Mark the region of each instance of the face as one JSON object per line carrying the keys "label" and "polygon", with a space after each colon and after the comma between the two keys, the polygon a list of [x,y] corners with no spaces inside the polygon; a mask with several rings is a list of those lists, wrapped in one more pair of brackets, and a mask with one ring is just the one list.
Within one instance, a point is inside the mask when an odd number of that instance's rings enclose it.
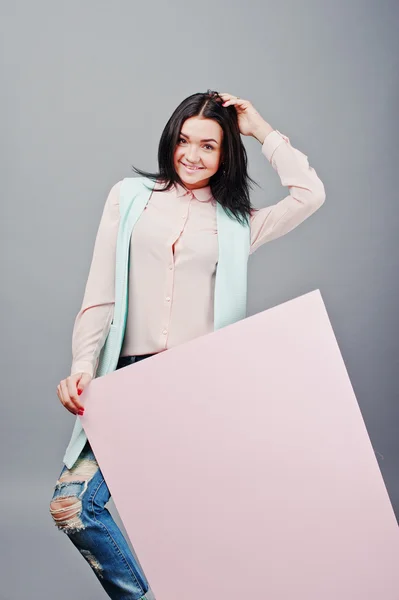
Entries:
{"label": "face", "polygon": [[183,124],[175,151],[174,156],[174,167],[179,176],[187,189],[197,189],[208,185],[210,179],[218,170],[220,164],[221,158],[223,131],[219,124],[212,119],[208,119],[199,117],[193,117],[186,120]]}

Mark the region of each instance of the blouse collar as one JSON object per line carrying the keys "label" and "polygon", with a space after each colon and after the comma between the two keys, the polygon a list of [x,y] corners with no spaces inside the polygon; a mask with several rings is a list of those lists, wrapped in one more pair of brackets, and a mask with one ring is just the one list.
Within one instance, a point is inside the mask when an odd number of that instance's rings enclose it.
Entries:
{"label": "blouse collar", "polygon": [[192,190],[188,190],[181,185],[176,182],[175,187],[177,197],[189,196],[192,195],[196,199],[201,202],[209,202],[212,198],[212,194],[211,190],[210,185],[196,189]]}

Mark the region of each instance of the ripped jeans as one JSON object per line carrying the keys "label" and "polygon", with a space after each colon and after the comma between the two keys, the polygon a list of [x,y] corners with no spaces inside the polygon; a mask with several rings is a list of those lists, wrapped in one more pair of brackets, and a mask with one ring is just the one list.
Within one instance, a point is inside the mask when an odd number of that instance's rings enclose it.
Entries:
{"label": "ripped jeans", "polygon": [[[65,533],[88,563],[107,594],[112,600],[154,600],[154,595],[141,568],[129,547],[126,540],[105,505],[110,500],[110,493],[88,440],[78,459],[70,470],[64,465],[55,487],[50,506],[50,513],[57,527]],[[119,359],[117,369],[146,358],[152,355],[143,355],[135,357],[124,357]]]}

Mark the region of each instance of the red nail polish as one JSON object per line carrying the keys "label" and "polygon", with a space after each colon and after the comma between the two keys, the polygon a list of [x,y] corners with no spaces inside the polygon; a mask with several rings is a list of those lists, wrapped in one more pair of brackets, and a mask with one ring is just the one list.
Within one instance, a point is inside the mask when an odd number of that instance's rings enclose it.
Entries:
{"label": "red nail polish", "polygon": [[78,389],[78,395],[81,395],[82,391],[81,389]]}

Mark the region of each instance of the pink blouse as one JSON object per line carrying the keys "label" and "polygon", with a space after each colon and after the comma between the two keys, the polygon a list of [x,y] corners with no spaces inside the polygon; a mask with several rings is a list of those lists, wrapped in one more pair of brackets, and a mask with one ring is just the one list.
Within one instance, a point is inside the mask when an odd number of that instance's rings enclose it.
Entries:
{"label": "pink blouse", "polygon": [[[127,325],[121,356],[146,354],[160,352],[213,331],[214,286],[218,253],[216,215],[216,205],[209,186],[191,192],[176,184],[169,192],[157,191],[160,186],[156,184],[146,208],[137,222],[132,234],[129,279],[129,299]],[[107,198],[96,238],[92,260],[82,305],[75,321],[72,339],[73,360],[71,374],[81,372],[95,373],[100,352],[108,333],[113,316],[116,243],[119,220],[119,191],[121,182],[117,182],[112,188]],[[282,185],[289,187],[289,195],[275,205],[252,210],[250,222],[251,236],[251,254],[264,243],[280,237],[293,229],[318,209],[325,200],[324,186],[313,168],[309,166],[307,156],[292,146],[288,137],[275,130],[268,134],[262,146],[262,152],[279,175]]]}

